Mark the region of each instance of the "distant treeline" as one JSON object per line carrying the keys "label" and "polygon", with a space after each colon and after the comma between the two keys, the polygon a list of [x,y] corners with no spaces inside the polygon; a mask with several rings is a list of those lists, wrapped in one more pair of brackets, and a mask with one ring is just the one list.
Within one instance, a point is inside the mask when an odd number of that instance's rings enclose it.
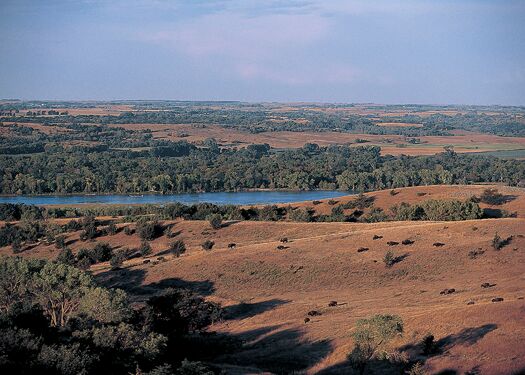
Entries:
{"label": "distant treeline", "polygon": [[168,194],[173,193],[212,191],[235,191],[260,188],[300,190],[331,189],[366,191],[400,187],[439,184],[464,184],[485,182],[504,183],[508,185],[517,186],[525,183],[525,161],[513,160],[501,160],[497,158],[459,154],[449,151],[431,156],[407,157],[380,156],[380,147],[370,146],[353,147],[343,146],[320,147],[314,144],[307,144],[302,148],[275,152],[267,145],[252,145],[245,149],[221,149],[212,141],[207,147],[197,148],[185,142],[165,142],[148,151],[136,152],[113,150],[90,152],[77,147],[38,154],[8,156],[0,154],[0,194],[132,193],[149,192]]}
{"label": "distant treeline", "polygon": [[[196,124],[209,125],[214,124],[255,133],[278,131],[336,131],[361,134],[420,136],[431,135],[452,135],[450,130],[459,129],[506,136],[525,136],[525,123],[520,109],[509,109],[510,113],[497,111],[489,115],[473,110],[467,112],[450,115],[437,113],[429,116],[420,116],[416,114],[410,114],[377,118],[370,115],[349,114],[343,111],[336,112],[319,110],[315,108],[307,108],[277,111],[273,109],[255,105],[248,108],[240,105],[220,106],[216,108],[187,104],[186,105],[168,106],[164,110],[141,112],[125,112],[118,115],[70,115],[63,113],[59,115],[45,117],[31,113],[21,116],[4,114],[0,121],[34,122],[44,124],[139,124],[143,123],[160,124]],[[376,122],[394,122],[413,123],[415,126],[393,127],[378,126]]]}

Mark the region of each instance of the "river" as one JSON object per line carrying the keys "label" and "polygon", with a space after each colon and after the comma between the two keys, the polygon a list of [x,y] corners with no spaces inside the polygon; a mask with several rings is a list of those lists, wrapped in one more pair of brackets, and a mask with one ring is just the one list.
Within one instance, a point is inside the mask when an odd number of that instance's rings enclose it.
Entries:
{"label": "river", "polygon": [[353,193],[347,192],[320,190],[315,191],[257,191],[235,192],[218,192],[196,193],[173,194],[159,195],[154,194],[134,195],[55,195],[35,196],[31,195],[9,196],[0,196],[0,203],[21,203],[31,205],[65,205],[88,204],[163,204],[177,202],[188,204],[207,202],[221,205],[228,204],[240,205],[271,204],[318,200],[330,198],[335,198]]}

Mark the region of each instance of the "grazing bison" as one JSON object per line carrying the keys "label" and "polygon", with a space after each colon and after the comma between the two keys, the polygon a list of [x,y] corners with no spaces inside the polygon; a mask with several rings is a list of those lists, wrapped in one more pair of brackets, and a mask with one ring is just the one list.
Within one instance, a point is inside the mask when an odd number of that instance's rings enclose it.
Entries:
{"label": "grazing bison", "polygon": [[330,301],[328,305],[330,307],[334,307],[338,305],[337,301]]}
{"label": "grazing bison", "polygon": [[234,243],[229,243],[228,245],[228,249],[234,249],[236,248],[236,244]]}
{"label": "grazing bison", "polygon": [[282,245],[278,245],[277,248],[278,250],[282,250],[287,249],[287,247]]}
{"label": "grazing bison", "polygon": [[284,238],[280,238],[279,241],[282,243],[286,243],[288,242],[288,238],[286,237],[282,237]]}
{"label": "grazing bison", "polygon": [[310,322],[310,318],[306,317],[305,319],[304,317],[304,323],[306,323]]}
{"label": "grazing bison", "polygon": [[370,249],[366,247],[361,247],[357,249],[357,251],[358,253],[367,251]]}
{"label": "grazing bison", "polygon": [[321,316],[322,314],[322,313],[316,310],[312,310],[308,312],[307,315],[312,316]]}
{"label": "grazing bison", "polygon": [[455,293],[456,290],[453,288],[448,288],[443,290],[439,293],[442,295],[445,295]]}
{"label": "grazing bison", "polygon": [[384,237],[379,235],[374,235],[373,238],[373,240],[381,239]]}
{"label": "grazing bison", "polygon": [[388,241],[387,244],[389,246],[394,246],[399,244],[399,242],[393,241]]}
{"label": "grazing bison", "polygon": [[445,245],[445,244],[440,242],[437,242],[433,243],[433,246],[437,247],[441,247]]}
{"label": "grazing bison", "polygon": [[143,260],[143,264],[147,264],[151,262],[149,259],[145,259],[147,260]]}
{"label": "grazing bison", "polygon": [[409,239],[406,239],[402,241],[402,244],[405,245],[410,245],[414,243],[414,241]]}
{"label": "grazing bison", "polygon": [[491,284],[487,282],[486,282],[482,284],[481,285],[482,288],[488,288],[493,287],[497,284]]}
{"label": "grazing bison", "polygon": [[504,299],[500,297],[496,297],[498,298],[494,298],[490,301],[495,302],[500,302],[504,301]]}

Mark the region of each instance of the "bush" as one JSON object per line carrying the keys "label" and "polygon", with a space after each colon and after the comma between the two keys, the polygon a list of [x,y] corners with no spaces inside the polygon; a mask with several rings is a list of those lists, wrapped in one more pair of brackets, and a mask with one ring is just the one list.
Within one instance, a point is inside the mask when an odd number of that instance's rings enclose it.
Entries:
{"label": "bush", "polygon": [[213,229],[220,229],[222,225],[222,216],[219,214],[212,214],[207,217],[207,219]]}
{"label": "bush", "polygon": [[142,256],[146,256],[150,254],[151,254],[152,250],[150,244],[146,241],[142,241],[140,245],[138,250],[141,255]]}
{"label": "bush", "polygon": [[22,252],[22,247],[20,243],[21,242],[16,241],[11,244],[13,254],[18,254]]}
{"label": "bush", "polygon": [[65,247],[61,250],[58,255],[56,259],[57,262],[66,264],[67,265],[74,266],[76,262],[75,256],[74,255],[70,248]]}
{"label": "bush", "polygon": [[118,231],[118,229],[115,223],[111,222],[106,228],[106,233],[109,235],[115,235]]}
{"label": "bush", "polygon": [[160,225],[157,221],[152,221],[138,220],[136,227],[136,231],[140,238],[144,240],[153,240],[162,233],[162,229]]}
{"label": "bush", "polygon": [[400,336],[403,332],[403,321],[399,316],[393,315],[376,315],[370,318],[358,320],[353,335],[355,345],[353,350],[347,357],[360,374],[364,373],[369,362],[377,357],[387,357],[388,344],[397,336]]}
{"label": "bush", "polygon": [[215,243],[214,242],[214,241],[209,240],[205,240],[201,245],[203,249],[208,251],[212,249]]}
{"label": "bush", "polygon": [[313,219],[313,212],[308,209],[296,208],[298,209],[292,210],[289,214],[289,218],[291,221],[302,222],[311,222]]}
{"label": "bush", "polygon": [[383,259],[383,261],[386,267],[391,267],[394,265],[395,261],[395,257],[393,251],[389,250],[388,250],[385,255]]}
{"label": "bush", "polygon": [[501,205],[505,203],[506,203],[506,198],[503,194],[499,193],[497,189],[491,188],[487,188],[489,189],[485,189],[479,199],[482,202],[486,204],[493,205]]}
{"label": "bush", "polygon": [[125,259],[122,253],[118,252],[119,253],[115,253],[110,260],[110,265],[112,269],[119,269],[123,264],[123,262]]}
{"label": "bush", "polygon": [[61,235],[55,237],[55,247],[58,249],[62,249],[66,247],[66,240],[65,236]]}
{"label": "bush", "polygon": [[177,257],[178,257],[186,251],[186,247],[184,242],[182,240],[178,240],[176,241],[175,241],[170,244],[169,251],[172,253]]}
{"label": "bush", "polygon": [[134,229],[132,229],[129,225],[124,228],[124,233],[129,236],[134,234],[133,233],[135,232]]}

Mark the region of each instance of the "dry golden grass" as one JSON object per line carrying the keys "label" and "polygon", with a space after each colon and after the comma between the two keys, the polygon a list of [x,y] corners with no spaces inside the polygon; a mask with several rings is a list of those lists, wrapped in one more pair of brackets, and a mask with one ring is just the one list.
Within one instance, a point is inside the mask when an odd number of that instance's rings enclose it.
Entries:
{"label": "dry golden grass", "polygon": [[[525,264],[525,194],[522,189],[498,187],[501,192],[517,197],[501,207],[518,213],[518,218],[476,220],[457,222],[391,222],[371,224],[349,223],[235,222],[215,231],[204,221],[173,221],[173,230],[187,245],[189,251],[179,258],[163,254],[171,240],[163,236],[151,242],[154,252],[147,265],[140,259],[128,260],[121,271],[110,271],[107,264],[95,265],[92,270],[105,284],[126,288],[138,301],[169,286],[188,286],[208,295],[209,299],[222,303],[229,315],[228,319],[211,327],[214,332],[243,339],[244,345],[234,354],[215,358],[228,373],[239,374],[268,372],[317,374],[347,374],[350,368],[345,356],[352,348],[351,330],[357,319],[379,313],[399,314],[405,322],[405,335],[395,343],[399,346],[416,344],[429,332],[444,344],[444,353],[426,359],[425,365],[430,374],[453,368],[460,374],[477,367],[481,374],[510,374],[525,369],[525,290],[524,268]],[[465,199],[482,191],[485,186],[430,186],[395,190],[399,193],[391,196],[390,190],[371,193],[377,206],[386,207],[403,201],[411,203],[427,199]],[[128,236],[121,232],[116,235],[97,239],[118,247],[136,247],[141,242],[136,235]],[[54,247],[40,244],[22,255],[51,258],[59,252]],[[514,236],[510,244],[499,251],[491,249],[491,241],[496,231],[503,237]],[[403,259],[391,268],[385,268],[382,259],[388,249]],[[78,232],[68,236],[71,248],[90,247],[95,244],[78,241]],[[199,246],[206,239],[215,241],[215,247],[208,253]],[[311,309],[323,313],[305,324],[304,318]],[[415,242],[411,245],[387,246],[388,241],[402,242],[405,238]],[[277,250],[280,237],[288,237],[285,250]],[[480,249],[485,252],[474,259],[469,258],[469,251]],[[327,200],[315,207],[321,211],[330,209]],[[455,288],[456,292],[449,295],[439,294],[444,288]],[[490,288],[480,287],[485,281],[496,285]],[[337,307],[327,307],[331,300],[338,301]],[[228,249],[229,242],[238,244],[234,250]],[[504,302],[490,302],[495,297],[502,297]],[[357,253],[358,247],[367,247],[368,251]],[[353,197],[337,198],[342,203]],[[442,247],[432,246],[437,242],[444,243]],[[383,238],[374,240],[374,234]],[[156,259],[164,255],[164,261]],[[296,205],[311,205],[307,202]]]}

